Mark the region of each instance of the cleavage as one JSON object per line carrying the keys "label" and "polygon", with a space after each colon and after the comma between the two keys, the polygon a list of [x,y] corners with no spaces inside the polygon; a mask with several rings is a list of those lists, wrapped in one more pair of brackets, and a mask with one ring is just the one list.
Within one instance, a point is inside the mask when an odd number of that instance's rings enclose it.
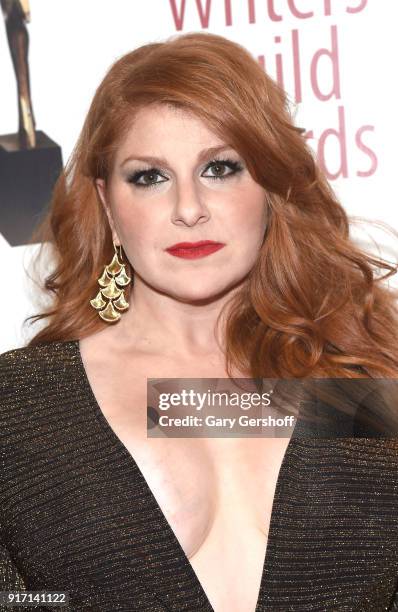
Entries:
{"label": "cleavage", "polygon": [[136,461],[159,506],[188,558],[196,554],[208,539],[218,540],[224,535],[238,533],[243,527],[254,536],[256,532],[261,540],[268,534],[269,521],[279,465],[277,452],[274,463],[257,451],[264,446],[264,440],[242,440],[224,439],[211,441],[211,448],[201,439],[168,439],[155,446],[151,444],[140,446],[136,455]]}

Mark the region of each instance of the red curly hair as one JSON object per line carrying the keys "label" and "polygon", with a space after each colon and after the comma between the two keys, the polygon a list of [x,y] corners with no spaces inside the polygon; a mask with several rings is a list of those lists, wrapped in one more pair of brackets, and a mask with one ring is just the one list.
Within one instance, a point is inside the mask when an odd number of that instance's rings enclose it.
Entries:
{"label": "red curly hair", "polygon": [[[151,103],[163,103],[190,110],[243,157],[252,176],[267,192],[268,224],[259,256],[244,285],[229,304],[225,343],[228,374],[232,364],[256,377],[337,377],[398,378],[398,325],[397,294],[383,280],[396,273],[397,265],[374,257],[357,247],[350,238],[348,217],[314,158],[300,128],[294,125],[286,93],[265,72],[245,48],[223,37],[207,33],[191,33],[172,37],[163,42],[144,45],[125,55],[113,64],[96,91],[77,143],[65,169],[56,183],[48,213],[29,242],[51,243],[55,266],[41,284],[51,297],[51,304],[40,313],[26,319],[45,320],[46,324],[30,341],[29,345],[84,337],[106,326],[88,302],[97,294],[97,280],[113,253],[111,230],[93,181],[97,178],[107,179],[111,171],[115,152],[138,109]],[[385,270],[384,274],[376,276],[376,270]]]}

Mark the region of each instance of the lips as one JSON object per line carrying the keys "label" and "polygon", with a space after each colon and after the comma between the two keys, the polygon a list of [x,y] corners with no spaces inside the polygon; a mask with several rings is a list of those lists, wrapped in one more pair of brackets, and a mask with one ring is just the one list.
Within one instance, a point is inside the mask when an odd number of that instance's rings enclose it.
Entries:
{"label": "lips", "polygon": [[183,242],[177,243],[165,249],[171,255],[188,259],[192,259],[202,257],[209,255],[225,246],[224,243],[215,242],[206,240],[207,241],[191,242]]}

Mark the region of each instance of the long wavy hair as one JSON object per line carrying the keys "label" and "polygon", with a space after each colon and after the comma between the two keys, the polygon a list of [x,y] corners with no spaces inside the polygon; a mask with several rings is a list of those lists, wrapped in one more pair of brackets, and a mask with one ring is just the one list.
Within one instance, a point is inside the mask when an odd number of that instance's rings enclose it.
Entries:
{"label": "long wavy hair", "polygon": [[225,353],[228,376],[233,365],[257,377],[336,377],[361,378],[398,377],[398,322],[397,293],[384,281],[397,272],[397,265],[367,253],[350,239],[349,218],[318,165],[301,129],[295,126],[288,96],[274,80],[269,77],[245,48],[223,37],[208,33],[191,33],[172,37],[163,42],[144,45],[123,56],[112,65],[96,91],[75,148],[56,184],[48,211],[29,242],[41,244],[36,263],[46,242],[52,247],[53,268],[39,284],[50,300],[42,312],[26,319],[46,322],[27,345],[82,338],[107,326],[88,302],[97,294],[99,276],[113,254],[111,230],[93,181],[98,177],[108,180],[115,153],[137,110],[152,103],[163,103],[186,109],[193,113],[243,157],[254,180],[265,188],[268,223],[258,259],[240,290],[229,302],[225,330]]}

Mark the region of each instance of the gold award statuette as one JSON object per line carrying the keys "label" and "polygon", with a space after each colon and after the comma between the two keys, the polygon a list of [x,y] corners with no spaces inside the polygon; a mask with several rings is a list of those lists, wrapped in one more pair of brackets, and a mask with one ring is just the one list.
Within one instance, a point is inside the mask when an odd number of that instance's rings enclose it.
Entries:
{"label": "gold award statuette", "polygon": [[19,121],[18,132],[0,135],[0,234],[13,246],[29,243],[34,227],[38,224],[51,198],[53,186],[63,167],[61,148],[44,133],[36,128],[31,96],[28,58],[29,38],[26,25],[31,19],[29,0],[0,0],[0,4],[4,18],[9,49],[16,79]]}
{"label": "gold award statuette", "polygon": [[32,148],[36,146],[35,122],[30,91],[30,84],[28,58],[29,38],[27,29],[25,23],[30,22],[30,9],[28,0],[0,0],[1,6],[5,21],[7,37],[17,82],[18,96],[19,128],[19,142],[21,147]]}

